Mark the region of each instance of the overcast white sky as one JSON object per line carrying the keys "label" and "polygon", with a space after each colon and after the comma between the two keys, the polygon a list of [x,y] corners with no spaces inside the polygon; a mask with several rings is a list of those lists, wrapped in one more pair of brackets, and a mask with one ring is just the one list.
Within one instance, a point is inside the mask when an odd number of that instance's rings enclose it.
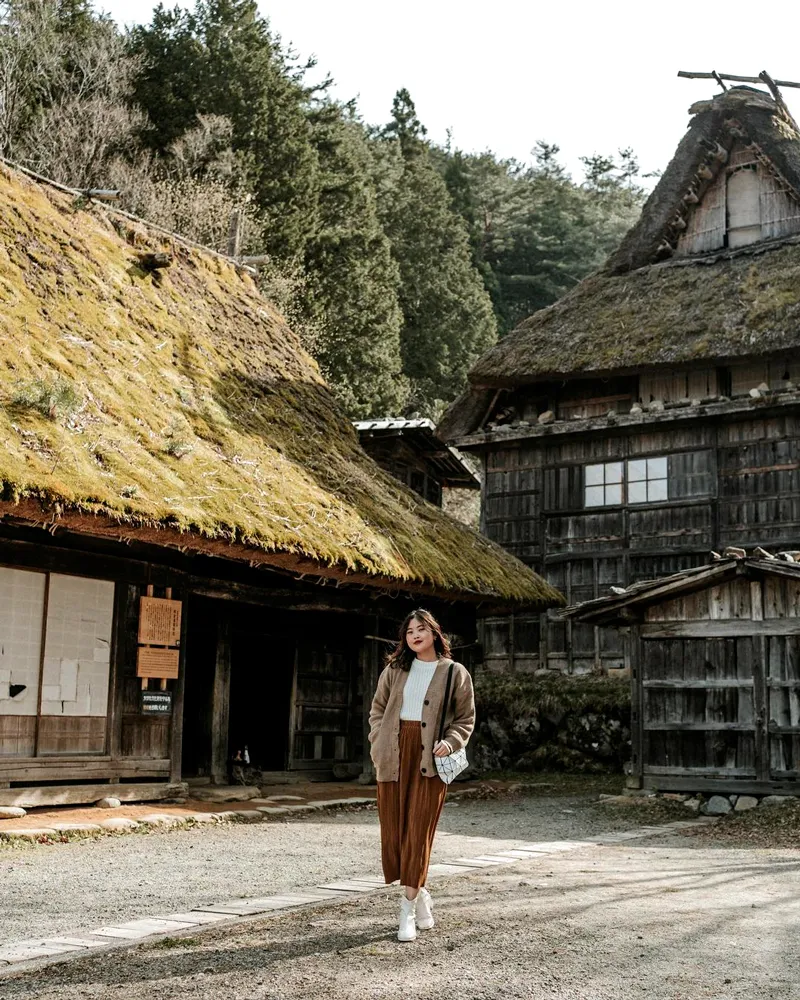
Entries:
{"label": "overcast white sky", "polygon": [[[674,0],[670,3],[647,0],[499,0],[479,3],[465,0],[260,0],[260,8],[275,30],[303,56],[317,56],[320,73],[329,72],[336,82],[336,95],[344,99],[356,97],[363,117],[371,123],[387,121],[396,89],[408,87],[431,138],[443,143],[450,127],[455,145],[469,151],[489,150],[526,161],[537,138],[561,145],[563,158],[576,175],[580,173],[579,155],[633,146],[645,172],[665,167],[687,125],[689,104],[719,91],[714,82],[678,80],[678,69],[754,75],[765,69],[775,78],[800,81],[800,2],[777,0],[766,6],[743,0],[730,0],[724,5]],[[153,4],[142,0],[97,0],[121,23],[148,21]],[[786,102],[800,117],[800,91],[786,90]]]}

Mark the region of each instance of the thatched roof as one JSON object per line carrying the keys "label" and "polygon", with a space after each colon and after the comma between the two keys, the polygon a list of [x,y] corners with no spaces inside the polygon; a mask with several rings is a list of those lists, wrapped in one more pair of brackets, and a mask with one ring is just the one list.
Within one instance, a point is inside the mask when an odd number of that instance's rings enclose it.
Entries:
{"label": "thatched roof", "polygon": [[[355,430],[338,408],[317,367],[283,319],[259,293],[252,279],[228,260],[0,166],[0,480],[0,515],[52,522],[95,534],[140,538],[166,545],[394,588],[546,606],[561,603],[560,594],[499,547],[451,519],[385,474],[360,448]],[[173,265],[153,271],[151,254],[171,253]]]}
{"label": "thatched roof", "polygon": [[696,202],[724,160],[725,150],[738,141],[754,146],[800,200],[800,135],[790,115],[768,95],[743,86],[694,107],[694,119],[675,156],[644,207],[641,218],[601,270],[586,279],[555,304],[534,314],[482,357],[469,375],[475,389],[518,385],[547,378],[690,364],[703,360],[712,363],[795,349],[800,346],[800,242],[794,237],[690,257],[671,257],[689,198]]}

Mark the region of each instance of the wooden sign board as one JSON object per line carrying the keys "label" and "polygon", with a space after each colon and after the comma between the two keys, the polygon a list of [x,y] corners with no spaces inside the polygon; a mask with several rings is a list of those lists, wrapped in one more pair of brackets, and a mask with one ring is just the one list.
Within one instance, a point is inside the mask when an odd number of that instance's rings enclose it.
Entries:
{"label": "wooden sign board", "polygon": [[151,691],[141,691],[141,710],[143,714],[147,714],[164,715],[172,713],[172,692],[164,691],[155,692]]}
{"label": "wooden sign board", "polygon": [[137,676],[141,678],[156,678],[177,679],[179,672],[179,649],[163,649],[148,647],[140,647],[138,651],[137,664]]}
{"label": "wooden sign board", "polygon": [[182,601],[144,596],[140,600],[140,610],[138,642],[144,644],[167,646],[178,646],[180,642]]}

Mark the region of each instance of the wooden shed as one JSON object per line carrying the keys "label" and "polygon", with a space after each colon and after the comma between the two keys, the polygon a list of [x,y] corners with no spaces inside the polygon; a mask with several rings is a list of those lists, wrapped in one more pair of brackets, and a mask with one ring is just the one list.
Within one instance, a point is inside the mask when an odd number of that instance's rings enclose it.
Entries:
{"label": "wooden shed", "polygon": [[779,559],[758,548],[750,557],[739,549],[706,565],[658,580],[638,583],[610,595],[572,607],[561,614],[570,621],[627,632],[626,654],[632,683],[632,752],[630,784],[638,788],[692,792],[800,794],[800,566],[789,552]]}
{"label": "wooden shed", "polygon": [[0,164],[0,714],[0,804],[30,805],[95,799],[112,792],[126,799],[166,797],[186,778],[224,784],[233,758],[246,755],[259,774],[324,777],[370,770],[364,717],[385,645],[408,609],[430,606],[460,638],[464,659],[474,650],[476,620],[491,610],[560,604],[560,594],[498,546],[450,518],[382,470],[361,448],[355,431],[295,335],[238,263]]}

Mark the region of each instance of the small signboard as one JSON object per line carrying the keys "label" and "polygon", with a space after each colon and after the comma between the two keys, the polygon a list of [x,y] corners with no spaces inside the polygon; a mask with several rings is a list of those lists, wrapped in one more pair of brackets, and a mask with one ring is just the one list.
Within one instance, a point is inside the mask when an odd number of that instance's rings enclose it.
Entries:
{"label": "small signboard", "polygon": [[141,713],[148,714],[164,715],[172,713],[172,692],[166,691],[141,691]]}
{"label": "small signboard", "polygon": [[179,650],[149,647],[139,647],[137,661],[137,677],[145,678],[177,679],[179,674]]}
{"label": "small signboard", "polygon": [[140,598],[140,608],[138,642],[144,644],[163,646],[178,646],[180,642],[182,602],[177,600],[144,596]]}

